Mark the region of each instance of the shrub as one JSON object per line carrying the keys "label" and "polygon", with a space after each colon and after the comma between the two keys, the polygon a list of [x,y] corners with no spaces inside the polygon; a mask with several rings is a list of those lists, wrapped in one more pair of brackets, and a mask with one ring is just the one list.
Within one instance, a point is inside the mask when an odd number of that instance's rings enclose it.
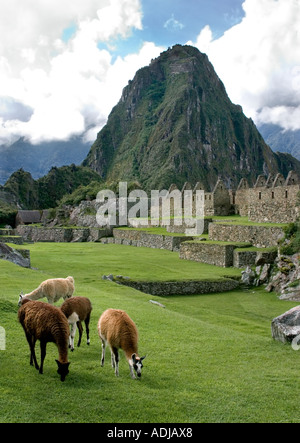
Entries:
{"label": "shrub", "polygon": [[15,225],[15,220],[17,213],[17,209],[11,206],[5,204],[1,204],[0,202],[0,226],[10,225],[13,226]]}
{"label": "shrub", "polygon": [[282,246],[281,249],[281,253],[285,255],[292,255],[300,251],[300,222],[298,221],[295,223],[290,224],[284,229],[285,233],[285,237],[284,242],[289,239],[289,243]]}

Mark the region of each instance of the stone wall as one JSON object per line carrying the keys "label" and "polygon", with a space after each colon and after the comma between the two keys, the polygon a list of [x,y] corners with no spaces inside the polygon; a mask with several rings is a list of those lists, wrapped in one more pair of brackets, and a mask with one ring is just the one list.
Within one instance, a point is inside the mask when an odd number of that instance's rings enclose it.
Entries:
{"label": "stone wall", "polygon": [[21,236],[7,235],[0,235],[0,243],[10,243],[18,245],[22,245],[23,243],[23,238]]}
{"label": "stone wall", "polygon": [[[184,222],[180,225],[178,226],[174,224],[174,220],[171,220],[171,224],[170,225],[166,227],[167,232],[174,233],[180,233],[184,234],[187,229],[191,229],[191,227],[187,226]],[[208,227],[212,220],[211,218],[204,218],[204,229],[202,234],[208,234]]]}
{"label": "stone wall", "polygon": [[195,281],[187,280],[189,281],[152,282],[133,281],[129,279],[123,279],[117,282],[133,288],[137,290],[148,294],[160,296],[177,295],[190,295],[212,293],[230,291],[239,287],[239,282],[232,279],[224,279],[213,281]]}
{"label": "stone wall", "polygon": [[256,251],[244,249],[235,249],[234,254],[233,266],[237,268],[245,268],[248,266],[253,266],[259,264],[269,263],[273,263],[277,256],[277,250]]}
{"label": "stone wall", "polygon": [[229,267],[233,266],[234,260],[234,249],[242,245],[227,244],[223,244],[212,242],[190,241],[182,244],[180,248],[180,259],[191,260],[196,261],[213,265],[224,267]]}
{"label": "stone wall", "polygon": [[299,186],[277,187],[270,188],[264,187],[249,189],[249,209],[248,213],[249,221],[260,222],[283,223],[290,223],[296,220],[298,213],[297,201],[298,201]]}
{"label": "stone wall", "polygon": [[165,249],[173,251],[179,251],[181,243],[192,239],[192,237],[182,236],[177,236],[157,234],[150,234],[144,231],[140,230],[123,229],[119,228],[115,228],[113,231],[113,235],[116,243],[140,247],[156,248],[161,249]]}
{"label": "stone wall", "polygon": [[230,194],[223,181],[219,179],[215,187],[213,192],[214,208],[214,214],[212,215],[221,216],[225,216],[230,214],[231,207]]}
{"label": "stone wall", "polygon": [[34,242],[75,242],[100,241],[101,238],[111,234],[111,231],[106,229],[82,228],[45,228],[33,226],[28,226],[20,225],[16,230],[19,235],[22,236],[25,241]]}
{"label": "stone wall", "polygon": [[216,241],[241,242],[247,242],[252,244],[253,246],[261,248],[277,246],[279,240],[284,238],[284,233],[282,228],[278,227],[273,227],[239,225],[234,225],[218,223],[211,223],[209,226],[209,239]]}
{"label": "stone wall", "polygon": [[[212,192],[204,191],[204,211],[206,216],[221,215],[228,215],[233,211],[242,216],[249,216],[250,221],[258,222],[283,223],[290,223],[295,221],[300,212],[300,207],[297,196],[300,190],[300,179],[294,171],[290,171],[286,178],[279,173],[275,176],[270,175],[267,177],[263,175],[258,176],[255,186],[250,188],[249,184],[245,178],[241,180],[237,190],[227,190],[222,180],[218,180],[214,189]],[[194,195],[197,189],[204,189],[199,182],[194,188],[189,183],[187,189],[193,189]],[[177,188],[174,184],[170,188]]]}
{"label": "stone wall", "polygon": [[234,197],[235,213],[240,215],[241,216],[248,216],[249,204],[249,185],[246,179],[242,179],[239,184],[237,191],[235,193]]}

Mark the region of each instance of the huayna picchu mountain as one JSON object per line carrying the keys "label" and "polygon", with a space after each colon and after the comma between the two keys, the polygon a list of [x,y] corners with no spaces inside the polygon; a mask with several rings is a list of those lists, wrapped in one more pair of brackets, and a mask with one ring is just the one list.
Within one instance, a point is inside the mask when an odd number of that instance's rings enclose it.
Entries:
{"label": "huayna picchu mountain", "polygon": [[90,167],[101,175],[106,181],[131,180],[138,180],[146,190],[167,188],[172,182],[181,187],[186,180],[193,184],[199,181],[208,189],[214,185],[218,177],[222,178],[228,186],[236,187],[241,178],[246,177],[250,184],[261,174],[281,172],[286,175],[289,170],[294,169],[300,174],[300,162],[288,155],[283,154],[277,155],[268,147],[251,119],[246,118],[241,107],[231,102],[222,83],[207,56],[194,47],[177,45],[164,52],[147,67],[140,69],[124,89],[120,101],[113,109],[104,128],[100,132],[87,157],[83,164]]}

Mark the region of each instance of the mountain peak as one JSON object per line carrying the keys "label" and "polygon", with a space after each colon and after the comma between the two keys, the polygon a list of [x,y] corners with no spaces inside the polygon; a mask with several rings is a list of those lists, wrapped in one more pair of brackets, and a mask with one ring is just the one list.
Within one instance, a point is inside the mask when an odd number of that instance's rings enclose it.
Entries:
{"label": "mountain peak", "polygon": [[[278,158],[265,143],[251,119],[246,118],[240,106],[232,104],[221,81],[215,71],[207,56],[192,46],[175,45],[162,53],[147,66],[139,70],[132,81],[124,88],[120,101],[113,109],[104,128],[100,132],[84,163],[96,171],[106,180],[138,180],[145,189],[157,189],[168,188],[171,183],[176,183],[180,187],[187,181],[194,183],[201,181],[209,190],[219,177],[235,188],[243,176],[252,183],[259,174],[281,172]],[[300,162],[293,167],[300,172]]]}

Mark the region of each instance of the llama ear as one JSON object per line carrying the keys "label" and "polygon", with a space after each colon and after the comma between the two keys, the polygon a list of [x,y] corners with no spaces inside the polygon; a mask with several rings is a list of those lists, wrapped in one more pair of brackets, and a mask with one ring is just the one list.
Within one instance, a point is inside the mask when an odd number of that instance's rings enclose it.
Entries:
{"label": "llama ear", "polygon": [[135,353],[131,355],[133,356],[131,357],[133,361],[134,364],[136,361],[136,354]]}
{"label": "llama ear", "polygon": [[141,361],[145,359],[147,356],[147,355],[144,356],[140,358]]}

